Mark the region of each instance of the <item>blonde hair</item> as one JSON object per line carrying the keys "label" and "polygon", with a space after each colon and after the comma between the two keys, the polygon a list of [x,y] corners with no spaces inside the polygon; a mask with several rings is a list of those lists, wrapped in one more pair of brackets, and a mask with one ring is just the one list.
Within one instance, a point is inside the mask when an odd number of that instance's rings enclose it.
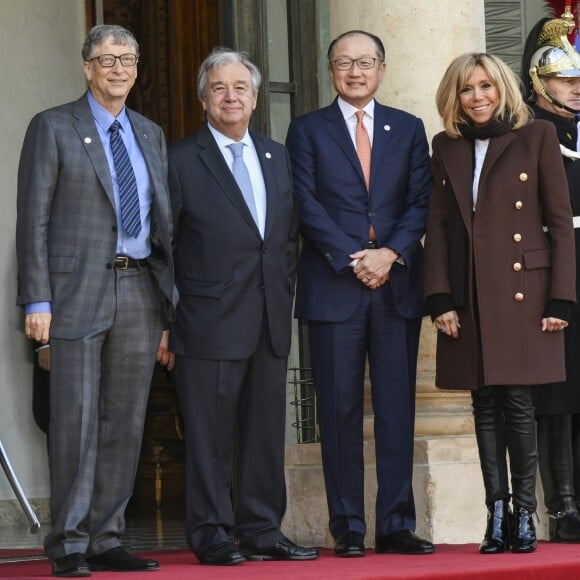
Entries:
{"label": "blonde hair", "polygon": [[477,66],[481,66],[498,91],[499,103],[494,115],[495,119],[503,118],[512,120],[512,129],[518,129],[530,122],[532,118],[531,111],[524,101],[519,86],[519,80],[510,68],[496,56],[485,53],[466,53],[453,60],[445,72],[436,93],[436,105],[447,135],[456,139],[461,137],[460,126],[471,123],[469,119],[464,113],[460,103],[460,92],[466,85],[469,78]]}

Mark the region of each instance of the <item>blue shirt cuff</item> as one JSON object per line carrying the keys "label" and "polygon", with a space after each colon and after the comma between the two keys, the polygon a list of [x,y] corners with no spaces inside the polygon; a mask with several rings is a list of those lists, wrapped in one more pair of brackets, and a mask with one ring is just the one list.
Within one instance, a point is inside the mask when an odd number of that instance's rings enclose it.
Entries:
{"label": "blue shirt cuff", "polygon": [[24,311],[25,315],[33,313],[42,313],[46,312],[51,313],[51,302],[34,302],[24,305]]}

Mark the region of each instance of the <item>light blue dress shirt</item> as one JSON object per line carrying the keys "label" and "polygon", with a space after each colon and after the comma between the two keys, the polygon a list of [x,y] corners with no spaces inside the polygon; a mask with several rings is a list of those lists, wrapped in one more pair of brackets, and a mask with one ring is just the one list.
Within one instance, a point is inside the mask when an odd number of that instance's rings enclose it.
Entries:
{"label": "light blue dress shirt", "polygon": [[[243,160],[247,167],[250,177],[256,206],[258,221],[258,228],[263,239],[264,238],[266,215],[266,189],[261,167],[256,149],[248,131],[241,140],[245,145],[243,152]],[[227,146],[235,141],[218,131],[208,123],[208,127],[218,146],[231,172],[233,161],[233,153]]]}
{"label": "light blue dress shirt", "polygon": [[[152,202],[152,186],[147,166],[124,107],[119,115],[115,117],[94,99],[90,91],[87,91],[87,98],[94,118],[97,131],[106,155],[113,183],[118,235],[116,253],[136,259],[146,258],[150,253],[150,214]],[[118,183],[111,149],[109,128],[116,118],[121,125],[120,134],[131,160],[136,179],[139,197],[142,228],[137,238],[133,238],[122,229]],[[51,302],[38,302],[27,304],[24,309],[25,314],[36,312],[51,312]]]}

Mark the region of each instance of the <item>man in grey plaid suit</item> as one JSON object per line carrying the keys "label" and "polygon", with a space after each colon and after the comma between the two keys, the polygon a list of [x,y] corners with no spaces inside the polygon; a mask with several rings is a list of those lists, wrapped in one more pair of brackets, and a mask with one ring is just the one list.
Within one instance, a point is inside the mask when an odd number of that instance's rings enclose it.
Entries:
{"label": "man in grey plaid suit", "polygon": [[[150,382],[155,360],[173,366],[163,325],[171,318],[173,275],[171,251],[172,228],[166,181],[167,165],[165,141],[161,128],[124,105],[137,76],[138,46],[132,34],[120,26],[100,25],[91,30],[81,51],[89,90],[79,100],[39,113],[31,120],[22,149],[18,178],[17,250],[19,271],[18,304],[25,308],[25,333],[28,338],[46,344],[50,341],[51,361],[50,440],[49,461],[51,481],[51,530],[45,540],[45,553],[52,559],[52,575],[70,577],[89,576],[92,570],[157,570],[158,562],[134,557],[121,548],[125,507],[131,495],[138,462]],[[113,132],[121,136],[122,166],[112,146]],[[125,207],[133,211],[131,228],[126,220]]]}

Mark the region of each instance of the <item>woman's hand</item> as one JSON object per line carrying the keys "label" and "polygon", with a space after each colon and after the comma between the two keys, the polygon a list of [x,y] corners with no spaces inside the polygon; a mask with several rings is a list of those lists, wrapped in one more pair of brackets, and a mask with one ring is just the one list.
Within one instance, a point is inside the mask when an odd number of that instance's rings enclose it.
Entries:
{"label": "woman's hand", "polygon": [[558,318],[552,317],[542,318],[541,325],[541,330],[543,331],[552,332],[564,330],[568,325],[567,321]]}
{"label": "woman's hand", "polygon": [[452,310],[442,314],[435,318],[434,323],[435,327],[441,332],[445,334],[454,338],[458,338],[460,325],[458,316],[456,311]]}

